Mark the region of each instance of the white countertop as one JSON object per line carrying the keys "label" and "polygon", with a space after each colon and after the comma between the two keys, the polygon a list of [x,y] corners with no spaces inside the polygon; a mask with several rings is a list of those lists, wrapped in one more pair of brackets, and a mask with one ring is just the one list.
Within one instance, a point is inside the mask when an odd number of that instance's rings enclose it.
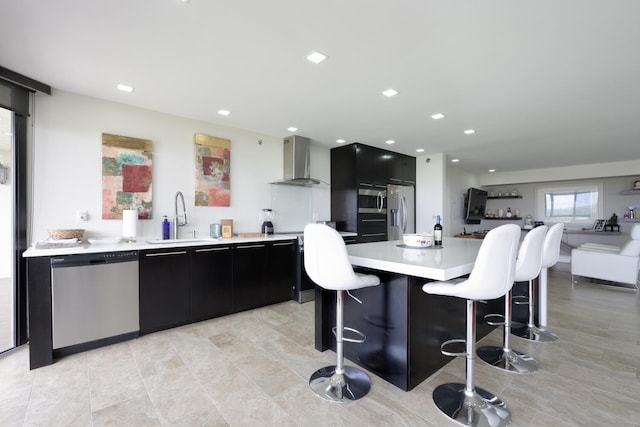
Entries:
{"label": "white countertop", "polygon": [[441,249],[429,248],[422,249],[414,248],[402,248],[397,246],[402,241],[390,241],[347,245],[350,260],[353,265],[401,274],[435,280],[448,280],[471,273],[482,240],[474,239],[462,239],[450,237],[444,237]]}
{"label": "white countertop", "polygon": [[165,243],[147,243],[150,241],[157,241],[160,239],[154,238],[138,238],[136,242],[128,243],[123,242],[115,244],[93,244],[85,243],[80,246],[48,249],[36,249],[32,246],[23,253],[23,257],[31,257],[52,256],[95,253],[139,250],[162,249],[190,247],[259,242],[270,242],[296,239],[295,235],[272,235],[264,237],[253,237],[249,238],[241,237],[225,238],[215,239],[207,237],[192,239],[169,240]]}

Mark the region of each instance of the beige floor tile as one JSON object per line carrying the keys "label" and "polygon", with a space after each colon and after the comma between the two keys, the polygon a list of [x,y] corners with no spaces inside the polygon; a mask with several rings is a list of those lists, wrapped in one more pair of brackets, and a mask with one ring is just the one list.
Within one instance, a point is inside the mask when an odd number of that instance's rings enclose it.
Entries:
{"label": "beige floor tile", "polygon": [[[192,426],[454,426],[432,402],[433,389],[441,383],[464,382],[464,359],[457,358],[410,391],[405,392],[373,375],[371,393],[356,403],[340,405],[317,398],[308,387],[308,379],[317,368],[335,364],[335,352],[314,350],[314,305],[288,302],[152,334],[118,344],[63,358],[50,366],[30,371],[28,347],[20,348],[0,358],[0,425],[78,426],[165,425]],[[513,426],[640,426],[640,296],[636,293],[587,282],[572,286],[566,273],[550,274],[549,328],[560,335],[560,340],[551,344],[534,343],[512,336],[511,346],[534,357],[542,367],[535,374],[519,375],[501,372],[476,358],[475,384],[497,394],[512,412]],[[497,329],[480,341],[479,345],[502,345],[502,331]]]}

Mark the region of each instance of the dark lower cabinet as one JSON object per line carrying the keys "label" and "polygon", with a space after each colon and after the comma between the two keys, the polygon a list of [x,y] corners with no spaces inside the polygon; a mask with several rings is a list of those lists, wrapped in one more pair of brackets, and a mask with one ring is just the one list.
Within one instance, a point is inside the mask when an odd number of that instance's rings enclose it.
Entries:
{"label": "dark lower cabinet", "polygon": [[266,298],[265,304],[272,304],[286,301],[292,299],[294,295],[296,275],[295,263],[294,261],[298,250],[297,243],[293,240],[291,241],[268,243],[268,288],[265,296]]}
{"label": "dark lower cabinet", "polygon": [[297,246],[296,240],[267,243],[256,243],[238,244],[233,247],[233,311],[235,312],[247,310],[292,299],[295,282]]}
{"label": "dark lower cabinet", "polygon": [[150,333],[188,323],[190,319],[190,261],[188,251],[177,249],[141,251],[139,263],[140,293],[140,334]]}
{"label": "dark lower cabinet", "polygon": [[231,244],[222,246],[201,247],[191,251],[191,291],[190,295],[191,321],[195,322],[229,314],[233,312],[232,302],[233,290],[233,253]]}
{"label": "dark lower cabinet", "polygon": [[266,301],[267,277],[267,243],[249,243],[234,245],[233,254],[234,258],[233,269],[234,284],[233,291],[233,312],[242,311],[264,306]]}

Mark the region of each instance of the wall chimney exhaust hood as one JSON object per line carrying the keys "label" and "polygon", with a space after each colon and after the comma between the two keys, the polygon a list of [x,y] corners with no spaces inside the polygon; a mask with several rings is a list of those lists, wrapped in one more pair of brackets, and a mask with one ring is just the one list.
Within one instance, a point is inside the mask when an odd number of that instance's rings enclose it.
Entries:
{"label": "wall chimney exhaust hood", "polygon": [[283,163],[284,169],[282,181],[272,182],[271,184],[283,185],[308,186],[320,184],[321,181],[311,178],[310,177],[310,139],[305,137],[295,135],[284,138],[283,143]]}

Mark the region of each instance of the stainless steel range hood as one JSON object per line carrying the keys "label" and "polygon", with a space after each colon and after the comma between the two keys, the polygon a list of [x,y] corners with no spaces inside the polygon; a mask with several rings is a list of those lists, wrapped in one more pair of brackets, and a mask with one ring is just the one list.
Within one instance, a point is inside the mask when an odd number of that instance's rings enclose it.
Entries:
{"label": "stainless steel range hood", "polygon": [[319,184],[321,181],[314,179],[310,177],[310,139],[305,137],[295,135],[284,138],[283,143],[283,157],[284,165],[283,180],[270,183],[272,184],[285,185],[308,186]]}

